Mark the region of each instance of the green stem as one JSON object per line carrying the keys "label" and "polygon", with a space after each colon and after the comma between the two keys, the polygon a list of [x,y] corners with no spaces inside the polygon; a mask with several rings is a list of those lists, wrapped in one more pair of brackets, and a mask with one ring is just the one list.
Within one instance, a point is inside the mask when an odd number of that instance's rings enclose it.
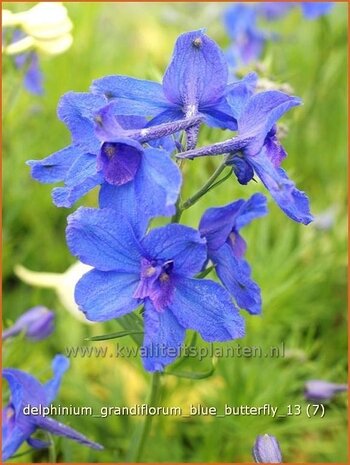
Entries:
{"label": "green stem", "polygon": [[51,434],[49,433],[47,433],[48,439],[50,443],[49,450],[49,462],[52,463],[56,463],[57,456],[56,451],[54,440]]}
{"label": "green stem", "polygon": [[23,88],[23,80],[28,69],[30,65],[30,62],[27,58],[27,61],[20,70],[16,70],[18,71],[17,75],[14,80],[13,79],[14,84],[10,90],[3,106],[3,120],[5,120],[11,112],[14,107]]}
{"label": "green stem", "polygon": [[[145,418],[138,431],[135,439],[132,444],[132,448],[129,453],[127,461],[130,462],[139,462],[143,452],[145,444],[151,428],[153,415],[146,415]],[[157,405],[159,395],[160,387],[160,381],[161,373],[155,372],[152,377],[152,382],[148,406],[153,407]]]}
{"label": "green stem", "polygon": [[204,185],[192,196],[185,201],[180,208],[180,212],[182,213],[182,211],[187,209],[194,205],[202,196],[206,194],[212,185],[224,170],[226,166],[226,158],[225,158],[210,177]]}
{"label": "green stem", "polygon": [[174,215],[173,215],[171,219],[171,223],[178,223],[180,220],[182,214],[182,210],[180,206],[180,197],[179,197],[176,204],[176,211]]}

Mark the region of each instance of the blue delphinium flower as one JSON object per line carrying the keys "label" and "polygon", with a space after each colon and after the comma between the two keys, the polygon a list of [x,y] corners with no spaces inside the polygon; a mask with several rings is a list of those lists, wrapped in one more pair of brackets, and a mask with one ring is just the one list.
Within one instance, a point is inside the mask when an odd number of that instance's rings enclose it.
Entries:
{"label": "blue delphinium flower", "polygon": [[3,370],[3,376],[7,381],[12,394],[9,402],[3,410],[2,443],[2,457],[4,461],[8,460],[25,441],[34,448],[38,448],[49,447],[48,443],[32,437],[36,430],[39,429],[74,440],[84,445],[97,449],[102,449],[102,446],[87,439],[85,436],[71,428],[62,424],[51,418],[40,415],[28,415],[24,414],[23,410],[25,406],[37,407],[41,406],[45,407],[51,404],[57,394],[61,381],[63,375],[69,367],[69,362],[66,357],[59,355],[53,359],[52,366],[54,377],[44,385],[32,376],[19,370],[8,368]]}
{"label": "blue delphinium flower", "polygon": [[144,304],[144,342],[141,353],[145,368],[150,371],[161,371],[178,356],[187,328],[197,330],[205,341],[225,341],[244,336],[244,321],[234,305],[228,292],[221,286],[213,281],[193,278],[201,270],[207,258],[206,242],[196,230],[182,225],[173,224],[151,230],[144,238],[137,234],[125,218],[112,209],[100,209],[80,208],[68,217],[67,242],[71,251],[81,261],[95,268],[91,271],[85,274],[76,286],[75,297],[77,304],[90,321],[104,321],[120,317],[135,310],[139,305]]}
{"label": "blue delphinium flower", "polygon": [[227,52],[228,58],[233,54],[233,59],[236,65],[242,64],[245,65],[259,58],[262,53],[266,42],[270,37],[270,35],[260,29],[257,24],[257,10],[250,5],[240,4],[235,4],[226,9],[224,13],[224,23],[227,32],[232,41],[232,43]]}
{"label": "blue delphinium flower", "polygon": [[202,236],[206,238],[208,246],[208,257],[215,266],[216,273],[224,285],[236,301],[237,305],[241,308],[245,309],[252,314],[257,314],[261,313],[261,295],[259,286],[252,280],[250,267],[244,258],[246,247],[246,243],[240,234],[240,230],[254,219],[267,214],[266,199],[262,194],[255,194],[247,201],[241,199],[222,207],[216,208],[209,208],[204,214],[200,222],[199,229]]}
{"label": "blue delphinium flower", "polygon": [[304,192],[298,190],[282,168],[280,168],[281,163],[287,154],[278,140],[276,132],[276,121],[291,108],[301,104],[301,99],[276,91],[265,91],[245,98],[241,103],[240,113],[238,117],[238,136],[226,141],[201,148],[188,151],[177,156],[181,158],[192,158],[209,155],[230,154],[227,160],[227,164],[233,166],[234,173],[241,184],[246,184],[253,179],[254,173],[259,177],[278,205],[291,219],[304,224],[310,223],[313,218],[310,212],[308,199]]}
{"label": "blue delphinium flower", "polygon": [[[262,29],[258,24],[259,16],[271,21],[279,19],[287,14],[291,9],[300,4],[297,2],[263,2],[255,5],[239,3],[229,6],[224,13],[224,24],[227,32],[232,41],[231,45],[227,51],[228,60],[232,67],[234,68],[240,65],[246,65],[259,59],[263,52],[265,45],[268,40],[274,40],[278,37],[275,33],[270,33]],[[328,13],[332,7],[332,2],[301,2],[301,6],[303,14],[306,19],[315,19]]]}
{"label": "blue delphinium flower", "polygon": [[311,380],[305,383],[305,398],[310,401],[324,402],[332,399],[337,393],[347,391],[349,386],[346,384],[333,383],[321,380]]}
{"label": "blue delphinium flower", "polygon": [[[56,205],[62,207],[70,207],[80,198],[96,186],[101,185],[100,205],[114,208],[128,213],[131,219],[143,229],[149,218],[160,215],[169,216],[175,213],[175,205],[181,186],[181,174],[176,164],[172,161],[168,152],[159,146],[169,148],[169,140],[163,137],[189,127],[200,120],[200,116],[170,123],[166,123],[150,128],[144,128],[147,120],[137,117],[115,117],[104,97],[87,93],[68,92],[61,100],[58,109],[58,116],[70,129],[72,136],[72,144],[42,160],[28,160],[33,178],[44,183],[64,182],[65,187],[58,187],[53,190],[53,200]],[[156,147],[149,146],[143,147],[142,143],[148,142],[152,144],[151,139]]]}
{"label": "blue delphinium flower", "polygon": [[[24,79],[23,83],[26,90],[31,93],[35,95],[41,95],[44,93],[43,84],[43,75],[40,69],[39,60],[38,54],[34,51],[28,51],[14,56],[14,60],[15,66],[19,69],[25,69]],[[11,43],[14,43],[21,39],[25,38],[25,34],[19,29],[15,29],[12,34],[11,39]]]}
{"label": "blue delphinium flower", "polygon": [[42,306],[38,306],[30,309],[20,316],[13,325],[2,333],[2,339],[4,340],[17,335],[23,332],[27,338],[34,341],[43,339],[49,336],[53,332],[55,315],[52,311]]}
{"label": "blue delphinium flower", "polygon": [[333,7],[334,6],[334,2],[301,2],[301,6],[304,17],[311,20],[316,19],[321,16],[328,14]]}
{"label": "blue delphinium flower", "polygon": [[[232,90],[228,84],[228,69],[224,54],[215,42],[206,35],[203,30],[197,30],[180,35],[176,42],[172,59],[164,75],[162,85],[156,82],[131,78],[126,76],[117,75],[104,77],[95,81],[92,86],[92,91],[117,102],[114,110],[121,115],[134,115],[151,117],[150,125],[154,125],[196,115],[200,113],[204,115],[206,124],[216,127],[235,129],[237,125],[226,99],[227,94]],[[198,127],[188,131],[188,147],[195,146]]]}
{"label": "blue delphinium flower", "polygon": [[282,463],[282,456],[280,446],[277,440],[274,436],[267,434],[257,436],[253,449],[253,457],[256,463]]}
{"label": "blue delphinium flower", "polygon": [[295,5],[295,2],[260,2],[256,7],[258,14],[264,18],[270,21],[276,20],[281,18],[287,14]]}
{"label": "blue delphinium flower", "polygon": [[43,84],[43,75],[40,69],[39,62],[39,58],[36,52],[28,52],[15,56],[15,63],[17,68],[21,69],[27,67],[24,78],[24,85],[27,91],[35,95],[43,95],[44,91]]}
{"label": "blue delphinium flower", "polygon": [[268,2],[264,2],[257,5],[258,12],[264,17],[269,20],[275,20],[280,18],[287,14],[292,8],[300,5],[304,16],[307,19],[312,20],[329,13],[333,6],[333,2]]}

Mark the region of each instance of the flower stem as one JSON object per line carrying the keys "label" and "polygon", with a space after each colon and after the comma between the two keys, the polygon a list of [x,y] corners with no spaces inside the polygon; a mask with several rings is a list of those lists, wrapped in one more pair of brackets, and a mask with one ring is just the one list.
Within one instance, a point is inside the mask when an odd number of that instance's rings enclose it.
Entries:
{"label": "flower stem", "polygon": [[182,213],[183,210],[180,207],[180,196],[176,204],[176,211],[174,215],[173,215],[171,219],[171,223],[179,223]]}
{"label": "flower stem", "polygon": [[49,447],[48,451],[49,453],[49,462],[52,463],[56,463],[56,458],[57,458],[55,445],[54,440],[52,436],[49,432],[47,432],[47,436],[50,444]]}
{"label": "flower stem", "polygon": [[183,211],[189,208],[195,204],[203,195],[205,195],[212,186],[217,179],[224,170],[226,166],[226,158],[225,158],[210,177],[206,182],[194,195],[189,198],[180,206],[178,210],[180,210],[180,217],[182,212]]}
{"label": "flower stem", "polygon": [[[131,445],[127,460],[129,462],[139,462],[143,452],[145,444],[151,428],[152,421],[153,415],[146,415],[144,420],[137,432],[134,440]],[[150,407],[156,406],[159,397],[160,387],[161,387],[160,382],[161,373],[155,372],[152,376],[152,381],[151,388],[148,405]]]}

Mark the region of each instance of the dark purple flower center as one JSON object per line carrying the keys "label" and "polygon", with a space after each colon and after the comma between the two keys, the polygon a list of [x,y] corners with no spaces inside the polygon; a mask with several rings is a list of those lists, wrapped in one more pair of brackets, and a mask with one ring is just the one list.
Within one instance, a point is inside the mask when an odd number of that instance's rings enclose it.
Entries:
{"label": "dark purple flower center", "polygon": [[119,142],[115,143],[111,142],[105,142],[102,146],[99,154],[97,158],[97,170],[103,172],[105,179],[109,184],[116,185],[122,185],[134,179],[139,167],[141,161],[142,151],[137,148],[127,144]]}
{"label": "dark purple flower center", "polygon": [[149,260],[142,257],[141,264],[141,275],[139,284],[134,294],[134,298],[141,299],[149,298],[157,311],[163,311],[167,305],[171,302],[174,288],[174,281],[172,277],[172,272],[174,264],[173,260]]}

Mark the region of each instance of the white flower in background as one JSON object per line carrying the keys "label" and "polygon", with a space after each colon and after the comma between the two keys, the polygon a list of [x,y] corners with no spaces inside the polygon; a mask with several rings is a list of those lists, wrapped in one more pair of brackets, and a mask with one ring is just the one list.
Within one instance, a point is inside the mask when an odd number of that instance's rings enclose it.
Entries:
{"label": "white flower in background", "polygon": [[24,282],[33,286],[45,288],[51,288],[55,290],[62,305],[77,319],[85,323],[94,324],[86,319],[83,313],[78,308],[74,299],[74,292],[76,284],[85,273],[92,269],[91,267],[80,262],[76,262],[63,273],[57,273],[35,272],[27,269],[20,265],[16,265],[14,270],[16,275]]}
{"label": "white flower in background", "polygon": [[21,39],[10,44],[2,50],[7,54],[12,55],[21,53],[33,49],[52,55],[63,53],[70,47],[73,41],[73,37],[70,33],[73,27],[72,23],[68,16],[67,10],[61,2],[41,2],[25,12],[13,13],[9,10],[2,10],[2,27],[5,28],[13,27],[19,29],[26,35]]}

